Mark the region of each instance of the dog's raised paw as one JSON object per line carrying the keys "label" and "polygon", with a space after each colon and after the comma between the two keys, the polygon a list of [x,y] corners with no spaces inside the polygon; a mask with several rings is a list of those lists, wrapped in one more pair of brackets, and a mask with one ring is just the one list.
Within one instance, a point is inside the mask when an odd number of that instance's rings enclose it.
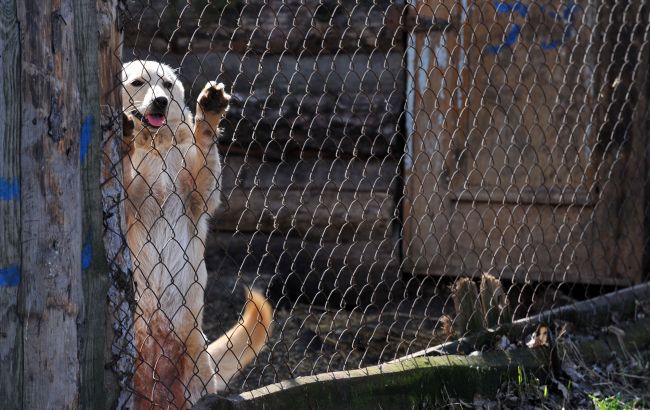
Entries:
{"label": "dog's raised paw", "polygon": [[135,125],[133,119],[128,115],[122,113],[122,131],[123,129],[122,145],[123,155],[129,155],[134,147],[134,133]]}
{"label": "dog's raised paw", "polygon": [[198,99],[198,103],[205,112],[212,112],[221,113],[225,111],[228,107],[231,96],[225,92],[225,85],[222,83],[215,84],[212,82],[208,82],[201,92]]}
{"label": "dog's raised paw", "polygon": [[130,116],[125,114],[126,113],[122,113],[123,137],[133,137],[133,133],[135,126],[134,122]]}

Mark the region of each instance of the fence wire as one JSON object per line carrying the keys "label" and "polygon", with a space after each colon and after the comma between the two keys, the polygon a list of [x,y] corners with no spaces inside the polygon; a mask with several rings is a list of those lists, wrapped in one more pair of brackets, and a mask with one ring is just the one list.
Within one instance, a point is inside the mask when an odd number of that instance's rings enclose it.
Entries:
{"label": "fence wire", "polygon": [[124,124],[123,173],[125,236],[131,256],[133,292],[133,336],[118,353],[135,356],[131,390],[136,408],[152,404],[185,408],[209,392],[236,393],[295,377],[381,364],[474,332],[648,280],[645,271],[645,209],[647,108],[648,4],[618,0],[396,1],[201,0],[128,0],[123,11],[124,40],[121,51]]}

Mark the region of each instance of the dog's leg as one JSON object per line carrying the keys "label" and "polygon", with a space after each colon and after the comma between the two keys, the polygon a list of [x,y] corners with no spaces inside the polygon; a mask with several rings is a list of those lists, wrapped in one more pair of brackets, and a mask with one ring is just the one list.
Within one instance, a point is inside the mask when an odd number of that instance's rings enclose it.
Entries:
{"label": "dog's leg", "polygon": [[127,187],[131,184],[133,177],[133,166],[132,157],[135,150],[135,138],[134,134],[135,126],[134,122],[131,117],[123,113],[122,115],[123,133],[121,146],[122,150],[123,182],[124,186]]}
{"label": "dog's leg", "polygon": [[212,143],[220,122],[228,108],[231,96],[225,92],[225,86],[223,83],[215,84],[210,82],[205,85],[197,100],[197,106],[195,120],[195,134],[197,139],[206,138],[208,143]]}
{"label": "dog's leg", "polygon": [[203,214],[211,215],[219,204],[219,193],[215,189],[217,181],[220,177],[221,169],[220,161],[216,144],[216,140],[219,131],[218,127],[228,107],[231,96],[225,92],[225,87],[223,83],[216,84],[208,82],[198,97],[194,127],[195,144],[198,151],[195,157],[191,159],[190,172],[195,185],[190,195],[190,202],[191,210],[197,221]]}

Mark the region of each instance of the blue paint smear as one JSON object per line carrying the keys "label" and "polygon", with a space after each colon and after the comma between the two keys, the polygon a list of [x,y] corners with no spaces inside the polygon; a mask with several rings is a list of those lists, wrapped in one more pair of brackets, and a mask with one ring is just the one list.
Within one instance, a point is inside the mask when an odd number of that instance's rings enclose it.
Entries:
{"label": "blue paint smear", "polygon": [[510,5],[507,4],[502,2],[496,1],[495,2],[495,9],[497,13],[510,13],[511,9]]}
{"label": "blue paint smear", "polygon": [[20,198],[20,183],[18,177],[13,178],[13,180],[6,179],[0,177],[0,200],[8,201],[18,199]]}
{"label": "blue paint smear", "polygon": [[521,26],[518,24],[513,24],[511,30],[505,35],[504,42],[498,45],[489,45],[486,49],[488,53],[493,54],[497,54],[507,47],[510,47],[515,44],[521,31]]}
{"label": "blue paint smear", "polygon": [[516,13],[522,16],[522,17],[526,17],[528,13],[528,6],[525,5],[518,1],[511,5],[507,3],[499,1],[494,1],[495,9],[497,13],[509,14],[510,13]]}
{"label": "blue paint smear", "polygon": [[82,252],[82,269],[85,270],[89,268],[91,264],[92,260],[92,245],[90,241],[88,241],[83,245]]}
{"label": "blue paint smear", "polygon": [[80,137],[80,160],[83,162],[87,154],[90,144],[91,137],[93,124],[93,115],[88,115],[84,120],[81,128]]}
{"label": "blue paint smear", "polygon": [[528,7],[518,2],[514,4],[512,8],[512,11],[519,14],[523,17],[526,17],[528,13]]}
{"label": "blue paint smear", "polygon": [[[555,19],[559,18],[563,20],[565,27],[563,33],[562,40],[552,39],[547,42],[542,41],[540,45],[543,50],[551,50],[556,49],[575,36],[575,30],[572,25],[575,13],[581,7],[572,0],[569,0],[559,13],[552,11],[547,12],[547,15]],[[516,13],[525,18],[529,11],[529,6],[524,5],[519,0],[512,3],[498,0],[494,0],[495,12],[505,14]],[[504,42],[498,45],[491,45],[487,46],[486,51],[490,54],[497,54],[505,48],[513,45],[517,40],[521,30],[521,25],[514,24],[510,32],[505,35]],[[546,10],[543,5],[539,5],[541,11],[545,14]]]}
{"label": "blue paint smear", "polygon": [[0,287],[17,287],[20,283],[20,268],[17,266],[10,266],[5,268],[0,268]]}
{"label": "blue paint smear", "polygon": [[571,1],[570,0],[566,6],[563,11],[563,17],[565,21],[570,22],[571,22],[575,9],[577,8],[575,4]]}
{"label": "blue paint smear", "polygon": [[545,50],[550,50],[558,48],[561,44],[562,43],[556,40],[552,40],[549,42],[542,42],[541,45],[542,49]]}

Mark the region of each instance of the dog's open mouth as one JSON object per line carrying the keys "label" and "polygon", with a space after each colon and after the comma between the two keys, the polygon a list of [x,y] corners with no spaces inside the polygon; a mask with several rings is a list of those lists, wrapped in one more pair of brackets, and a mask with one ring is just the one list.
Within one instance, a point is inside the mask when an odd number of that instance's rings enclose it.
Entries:
{"label": "dog's open mouth", "polygon": [[154,128],[158,128],[166,124],[166,119],[165,115],[155,113],[157,114],[145,114],[144,117],[144,121],[146,125]]}

